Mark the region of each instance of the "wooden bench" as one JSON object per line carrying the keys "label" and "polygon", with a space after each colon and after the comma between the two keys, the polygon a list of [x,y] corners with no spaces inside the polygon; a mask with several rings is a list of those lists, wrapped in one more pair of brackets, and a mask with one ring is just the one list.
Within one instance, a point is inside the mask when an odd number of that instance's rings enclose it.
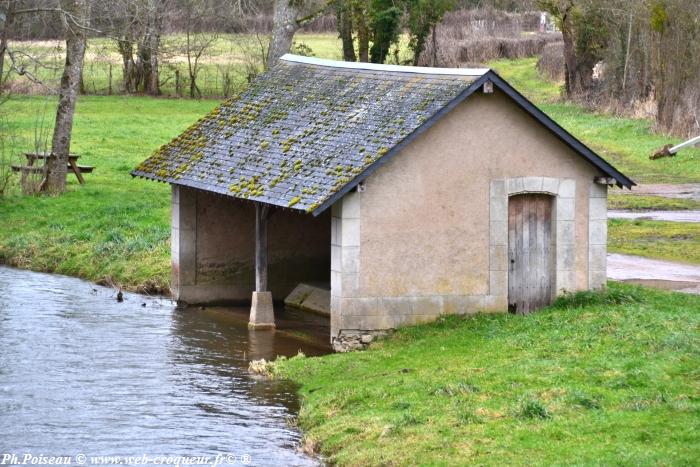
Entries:
{"label": "wooden bench", "polygon": [[38,173],[42,173],[44,170],[44,168],[40,166],[24,166],[12,165],[11,167],[13,172],[31,173],[35,174]]}
{"label": "wooden bench", "polygon": [[94,166],[78,165],[77,164],[77,168],[78,168],[80,173],[92,173],[94,169]]}
{"label": "wooden bench", "polygon": [[[44,167],[40,166],[26,166],[12,165],[11,168],[13,172],[21,172],[20,183],[22,193],[29,195],[34,194],[43,190],[46,182],[46,178],[44,174]],[[31,175],[36,175],[41,173],[41,181],[37,187],[38,177],[31,177]]]}

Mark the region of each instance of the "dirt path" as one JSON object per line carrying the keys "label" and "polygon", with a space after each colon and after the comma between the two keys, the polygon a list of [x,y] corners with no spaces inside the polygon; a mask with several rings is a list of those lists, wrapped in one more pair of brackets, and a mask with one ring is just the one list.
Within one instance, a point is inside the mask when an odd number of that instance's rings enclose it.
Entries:
{"label": "dirt path", "polygon": [[661,221],[679,222],[700,223],[700,210],[688,210],[666,211],[652,211],[638,212],[622,210],[608,210],[608,218],[613,219],[635,219]]}
{"label": "dirt path", "polygon": [[700,266],[690,265],[629,255],[615,254],[608,254],[607,274],[610,279],[633,283],[658,288],[696,294],[700,294]]}

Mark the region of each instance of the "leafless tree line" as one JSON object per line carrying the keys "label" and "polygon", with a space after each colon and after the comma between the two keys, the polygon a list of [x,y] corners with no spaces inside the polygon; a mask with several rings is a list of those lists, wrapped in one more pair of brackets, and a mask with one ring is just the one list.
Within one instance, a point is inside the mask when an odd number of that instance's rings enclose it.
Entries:
{"label": "leafless tree line", "polygon": [[563,60],[566,97],[599,107],[609,107],[615,110],[629,112],[650,104],[657,128],[662,131],[682,135],[695,135],[700,132],[700,10],[700,2],[690,2],[683,0],[538,0],[538,5],[553,14],[557,20],[563,36]]}

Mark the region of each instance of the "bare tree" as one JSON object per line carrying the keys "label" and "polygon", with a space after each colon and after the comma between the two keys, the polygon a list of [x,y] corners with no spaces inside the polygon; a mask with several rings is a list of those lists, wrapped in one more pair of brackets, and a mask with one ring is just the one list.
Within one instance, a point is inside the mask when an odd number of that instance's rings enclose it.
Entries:
{"label": "bare tree", "polygon": [[320,3],[316,0],[275,0],[274,4],[273,23],[272,33],[267,58],[267,66],[274,66],[281,56],[289,52],[292,45],[294,34],[303,26],[325,13],[331,5],[335,3],[335,0],[331,0]]}
{"label": "bare tree", "polygon": [[111,35],[116,42],[119,53],[122,59],[123,88],[126,93],[141,92],[155,96],[160,94],[160,66],[161,38],[163,33],[164,19],[169,7],[169,0],[116,0],[108,4],[107,21],[110,29],[103,32],[107,35]]}
{"label": "bare tree", "polygon": [[61,9],[60,13],[66,37],[66,52],[65,63],[59,91],[59,100],[57,108],[51,151],[53,157],[48,159],[47,191],[54,194],[59,194],[65,191],[68,158],[70,151],[74,115],[77,99],[87,40],[87,29],[89,28],[90,0],[61,0],[60,5]]}
{"label": "bare tree", "polygon": [[201,97],[202,93],[197,81],[202,64],[202,60],[211,50],[219,38],[219,34],[215,32],[208,32],[208,26],[211,18],[215,16],[215,12],[206,0],[180,0],[178,4],[185,26],[185,37],[180,46],[181,53],[185,55],[189,80],[189,93],[191,98]]}
{"label": "bare tree", "polygon": [[5,55],[7,50],[8,42],[14,18],[14,14],[16,2],[11,0],[3,2],[5,4],[0,6],[0,21],[3,29],[0,32],[0,86],[2,86],[4,79],[4,65]]}

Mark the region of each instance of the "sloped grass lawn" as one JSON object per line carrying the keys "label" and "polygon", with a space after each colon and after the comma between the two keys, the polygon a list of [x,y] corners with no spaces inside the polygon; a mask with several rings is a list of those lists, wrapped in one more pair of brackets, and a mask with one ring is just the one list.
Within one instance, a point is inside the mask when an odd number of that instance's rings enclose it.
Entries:
{"label": "sloped grass lawn", "polygon": [[[216,105],[216,101],[175,100],[132,97],[97,97],[81,96],[77,106],[72,151],[81,155],[79,164],[95,166],[95,172],[84,175],[87,184],[81,187],[71,173],[68,177],[68,192],[60,197],[11,195],[0,200],[0,262],[24,268],[78,276],[99,282],[116,283],[144,291],[158,291],[168,287],[170,275],[170,190],[168,185],[132,178],[128,172],[155,149],[177,135]],[[50,127],[55,109],[55,100],[41,97],[15,96],[1,107],[6,114],[16,154],[33,150],[35,130],[43,118]],[[13,163],[27,164],[18,157]]]}
{"label": "sloped grass lawn", "polygon": [[[31,269],[64,273],[102,282],[115,282],[132,289],[151,290],[165,289],[169,281],[169,194],[167,185],[141,180],[132,180],[128,172],[155,149],[178,134],[214,107],[219,101],[116,96],[112,97],[80,96],[76,114],[72,151],[82,155],[79,163],[96,166],[96,172],[86,175],[87,184],[81,188],[70,174],[67,194],[60,197],[25,197],[14,195],[0,199],[0,262]],[[587,112],[577,105],[558,103],[559,86],[540,78],[535,68],[535,59],[491,62],[497,70],[565,127],[603,154],[635,180],[659,182],[700,181],[700,150],[693,149],[682,152],[678,157],[651,162],[647,159],[649,151],[675,139],[653,134],[650,121],[619,118]],[[56,99],[37,96],[13,96],[0,110],[8,127],[0,130],[8,133],[15,154],[33,150],[36,141],[50,141]],[[333,55],[337,44],[323,35],[299,37],[322,55]],[[626,199],[616,203],[617,207],[633,207]],[[25,160],[18,158],[13,163],[25,164]]]}
{"label": "sloped grass lawn", "polygon": [[637,211],[666,210],[695,210],[700,209],[700,201],[692,199],[672,198],[667,198],[659,196],[648,196],[624,194],[624,196],[615,191],[609,194],[608,201],[608,209],[623,209]]}
{"label": "sloped grass lawn", "polygon": [[649,160],[649,155],[666,144],[676,144],[682,142],[680,138],[655,133],[652,129],[653,122],[649,119],[637,119],[591,112],[576,104],[560,102],[561,85],[547,80],[539,75],[536,68],[537,57],[514,60],[498,60],[488,63],[492,68],[536,104],[559,124],[598,153],[621,171],[638,183],[673,183],[700,182],[700,149],[692,148],[682,150],[674,157],[655,160]]}
{"label": "sloped grass lawn", "polygon": [[608,248],[609,252],[628,254],[700,265],[700,225],[696,223],[668,222],[661,221],[639,220],[612,219],[608,220]]}
{"label": "sloped grass lawn", "polygon": [[307,446],[317,445],[327,460],[343,465],[689,465],[700,459],[700,365],[700,297],[656,291],[611,282],[608,294],[582,293],[559,301],[555,306],[525,317],[506,314],[446,317],[433,324],[401,329],[392,338],[375,343],[368,351],[311,358],[297,357],[275,363],[276,376],[300,382],[303,401],[299,422],[307,437]]}

